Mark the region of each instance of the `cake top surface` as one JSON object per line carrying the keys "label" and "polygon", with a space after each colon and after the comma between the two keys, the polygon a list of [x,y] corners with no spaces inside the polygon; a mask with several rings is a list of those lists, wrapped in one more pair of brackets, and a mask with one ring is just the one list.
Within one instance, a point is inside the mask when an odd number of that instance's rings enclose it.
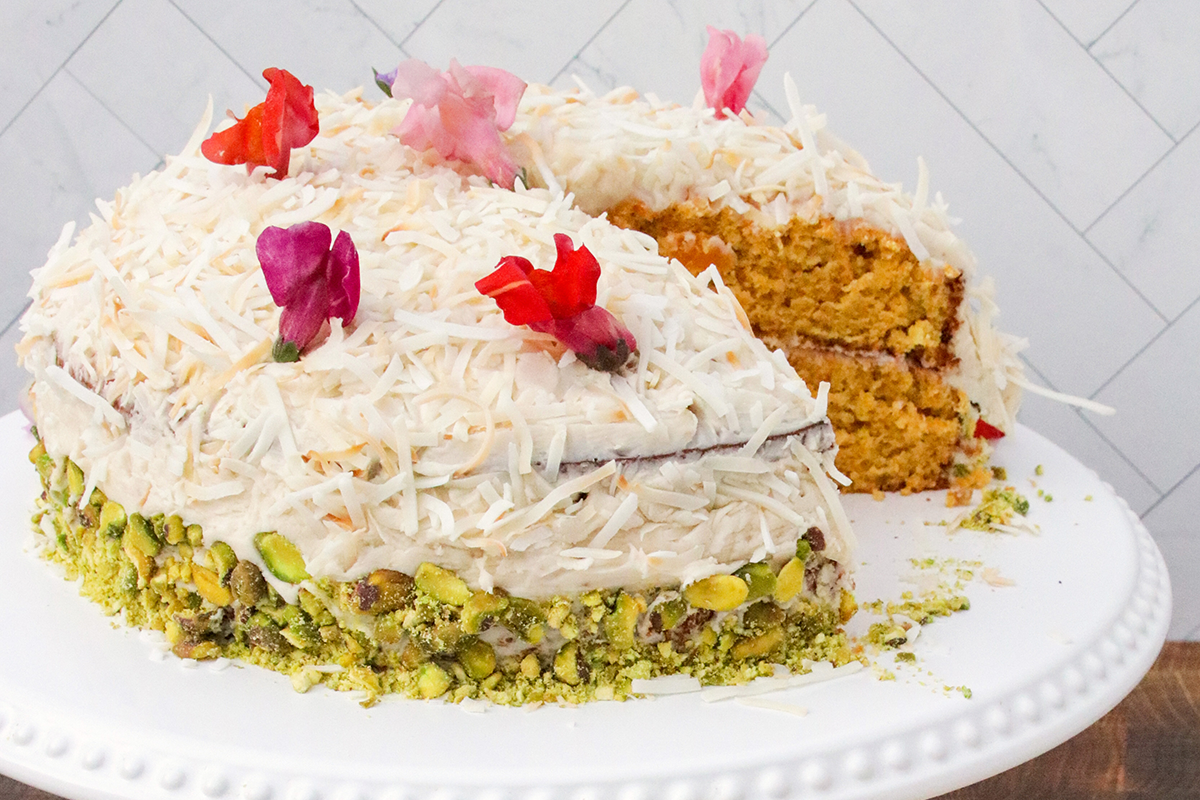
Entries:
{"label": "cake top surface", "polygon": [[[523,461],[547,461],[556,432],[570,425],[585,431],[568,438],[559,460],[571,461],[656,455],[692,447],[745,442],[765,424],[772,435],[817,421],[824,413],[781,355],[769,353],[748,331],[739,309],[714,272],[697,278],[658,255],[650,238],[615,228],[572,207],[568,198],[542,190],[508,191],[423,160],[388,134],[404,114],[404,102],[388,100],[372,106],[355,97],[320,97],[321,135],[302,151],[291,177],[278,181],[209,163],[191,145],[163,169],[124,189],[72,246],[59,245],[32,285],[33,307],[23,323],[30,337],[55,337],[58,358],[70,378],[94,388],[115,407],[168,408],[174,424],[205,407],[213,433],[258,419],[259,439],[227,432],[243,451],[302,426],[325,450],[338,451],[360,440],[343,429],[346,417],[374,413],[350,406],[400,404],[430,463],[449,464],[504,456],[507,438],[518,443]],[[597,301],[630,327],[641,345],[636,361],[620,375],[591,370],[549,336],[505,322],[496,304],[473,287],[503,256],[520,255],[544,269],[554,263],[554,234],[563,232],[590,248],[602,265]],[[295,364],[273,364],[264,349],[278,328],[278,318],[255,253],[255,238],[265,228],[312,220],[351,234],[362,262],[362,303],[352,326],[332,320],[330,334]],[[262,409],[257,400],[266,385],[289,396],[289,408]]]}
{"label": "cake top surface", "polygon": [[[69,228],[35,277],[19,352],[34,376],[34,401],[57,448],[83,465],[89,482],[149,513],[180,511],[246,554],[256,530],[285,529],[317,575],[348,576],[376,567],[415,568],[411,561],[437,557],[480,586],[496,581],[533,595],[585,586],[693,579],[786,549],[808,524],[824,524],[833,555],[849,553],[851,534],[824,469],[833,469],[824,388],[814,397],[785,360],[753,337],[737,302],[713,270],[698,277],[658,254],[653,240],[576,209],[570,196],[543,189],[501,189],[451,162],[404,147],[391,133],[409,106],[393,99],[369,104],[353,93],[319,96],[320,135],[294,152],[288,177],[210,163],[198,152],[209,114],[179,157],[120,191],[72,244]],[[555,262],[554,235],[566,233],[601,263],[597,300],[638,338],[637,358],[619,375],[590,369],[550,336],[507,323],[495,303],[474,287],[504,256],[522,256],[546,270]],[[314,220],[351,235],[361,266],[362,296],[352,324],[335,319],[296,363],[275,363],[269,354],[280,322],[254,248],[261,231]],[[729,513],[703,510],[717,495],[711,472],[673,466],[657,456],[719,453]],[[639,503],[686,520],[689,537],[677,537],[665,522],[633,534]],[[570,531],[543,524],[549,509],[565,504],[574,508]],[[766,489],[759,485],[771,458],[783,465]],[[645,479],[639,496],[624,477],[636,473]],[[820,473],[820,490],[797,473]]]}

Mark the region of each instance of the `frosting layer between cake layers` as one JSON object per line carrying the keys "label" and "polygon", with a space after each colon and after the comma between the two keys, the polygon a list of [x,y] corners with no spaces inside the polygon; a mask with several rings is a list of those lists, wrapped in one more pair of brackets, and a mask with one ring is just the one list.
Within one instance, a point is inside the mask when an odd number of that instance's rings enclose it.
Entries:
{"label": "frosting layer between cake layers", "polygon": [[[197,150],[210,121],[207,116],[181,155],[119,192],[72,244],[70,226],[35,277],[19,355],[33,378],[34,413],[47,452],[75,461],[86,476],[85,499],[96,485],[131,512],[178,514],[259,565],[254,535],[277,530],[297,546],[311,575],[349,581],[380,567],[411,573],[425,560],[452,569],[473,586],[537,598],[614,586],[647,587],[687,583],[755,561],[786,562],[809,526],[823,529],[827,558],[846,564],[854,541],[830,478],[834,445],[822,391],[815,399],[780,352],[771,352],[753,336],[737,302],[713,270],[696,276],[660,255],[652,239],[591,216],[555,189],[500,189],[403,146],[388,132],[402,120],[407,104],[390,100],[372,106],[353,94],[318,97],[321,135],[293,155],[290,175],[281,181],[210,163]],[[588,247],[602,265],[597,301],[635,333],[640,353],[623,375],[592,371],[549,336],[507,324],[493,302],[473,288],[505,256],[522,255],[544,269],[553,264],[556,232]],[[362,268],[362,299],[355,321],[344,329],[338,319],[297,363],[273,363],[268,356],[279,321],[254,251],[262,229],[312,220],[352,234]],[[294,599],[296,588],[269,577],[283,596]]]}

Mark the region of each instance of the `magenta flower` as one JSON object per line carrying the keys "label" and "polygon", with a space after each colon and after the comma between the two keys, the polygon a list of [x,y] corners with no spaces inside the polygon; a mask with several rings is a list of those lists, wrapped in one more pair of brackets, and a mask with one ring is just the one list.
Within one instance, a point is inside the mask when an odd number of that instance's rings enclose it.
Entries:
{"label": "magenta flower", "polygon": [[328,318],[339,317],[345,325],[352,321],[357,311],[360,295],[359,256],[349,234],[342,230],[334,241],[329,227],[321,223],[309,221],[288,228],[268,227],[257,237],[256,250],[272,300],[282,308],[279,335],[272,350],[275,361],[296,361],[301,353],[317,335]]}
{"label": "magenta flower", "polygon": [[726,108],[735,115],[743,110],[767,56],[766,42],[762,37],[754,34],[747,35],[744,41],[731,31],[723,31],[708,25],[709,41],[701,60],[701,82],[706,102],[722,117]]}
{"label": "magenta flower", "polygon": [[452,158],[477,165],[489,179],[500,186],[511,187],[519,170],[500,135],[514,123],[518,102],[526,87],[526,82],[501,69],[477,66],[463,67],[452,59],[448,71],[441,73],[423,62],[414,59],[403,62],[392,72],[384,74],[376,73],[376,81],[394,96],[412,98],[413,102],[403,122],[394,130],[403,143],[418,150],[434,149],[444,158]]}

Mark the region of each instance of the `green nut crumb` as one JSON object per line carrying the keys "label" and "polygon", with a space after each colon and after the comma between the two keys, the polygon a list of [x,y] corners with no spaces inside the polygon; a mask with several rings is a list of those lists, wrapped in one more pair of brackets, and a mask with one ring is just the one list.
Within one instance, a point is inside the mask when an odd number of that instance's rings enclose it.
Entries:
{"label": "green nut crumb", "polygon": [[1035,475],[1040,476],[1044,475],[1044,469],[1043,465],[1039,464],[1034,468]]}
{"label": "green nut crumb", "polygon": [[912,652],[905,651],[896,653],[895,661],[911,664],[915,664],[917,659],[915,654]]}
{"label": "green nut crumb", "polygon": [[[44,535],[43,557],[60,565],[68,579],[79,581],[80,592],[132,626],[165,631],[174,654],[189,659],[227,658],[281,672],[300,693],[320,683],[332,690],[362,692],[367,707],[388,693],[455,703],[471,698],[507,705],[623,700],[631,697],[632,680],[684,673],[707,685],[739,685],[774,673],[778,663],[798,674],[813,660],[841,665],[865,660],[839,627],[846,609],[800,592],[805,564],[793,558],[787,580],[770,565],[748,565],[741,576],[724,575],[692,594],[699,603],[689,606],[682,586],[592,591],[577,596],[532,600],[496,591],[458,591],[461,579],[444,568],[426,569],[418,586],[416,576],[381,568],[345,581],[310,576],[297,550],[279,533],[265,532],[244,559],[178,514],[128,512],[97,489],[86,506],[70,505],[68,466],[42,451],[31,454],[46,489],[33,516],[36,532]],[[304,584],[289,602],[267,582],[263,572]],[[723,614],[703,605],[722,606],[739,597],[743,601]],[[825,564],[821,551],[808,553],[808,566]],[[498,641],[488,631],[502,627]]]}
{"label": "green nut crumb", "polygon": [[960,524],[961,528],[983,531],[994,531],[999,526],[1011,524],[1014,514],[1025,515],[1029,512],[1029,501],[1012,487],[1001,489],[993,489],[984,491],[981,503]]}

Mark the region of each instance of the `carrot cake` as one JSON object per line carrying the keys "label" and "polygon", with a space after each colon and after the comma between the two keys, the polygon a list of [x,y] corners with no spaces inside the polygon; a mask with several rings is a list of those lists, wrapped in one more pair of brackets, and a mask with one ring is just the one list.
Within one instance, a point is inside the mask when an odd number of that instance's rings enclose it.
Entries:
{"label": "carrot cake", "polygon": [[[211,108],[181,154],[122,189],[76,237],[70,225],[34,277],[18,355],[31,376],[37,443],[30,455],[45,484],[35,519],[51,557],[93,599],[132,624],[163,630],[177,655],[194,658],[234,657],[286,672],[300,690],[320,681],[337,689],[513,703],[624,698],[635,680],[685,672],[707,683],[741,683],[785,666],[854,659],[838,626],[852,613],[853,534],[838,499],[827,383],[806,385],[783,355],[764,347],[718,269],[689,271],[644,233],[613,224],[554,187],[499,186],[436,150],[405,147],[391,131],[412,122],[410,101],[319,96],[278,69],[267,76],[274,94],[236,123],[209,137]],[[503,142],[532,141],[533,116],[568,99],[536,89]]]}

